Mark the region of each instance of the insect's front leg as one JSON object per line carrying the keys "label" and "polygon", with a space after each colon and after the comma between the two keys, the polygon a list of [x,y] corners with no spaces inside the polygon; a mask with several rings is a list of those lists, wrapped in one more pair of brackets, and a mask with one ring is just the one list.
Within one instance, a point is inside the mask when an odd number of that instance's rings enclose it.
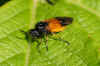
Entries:
{"label": "insect's front leg", "polygon": [[41,45],[43,40],[42,39],[41,37],[39,40],[36,40],[37,44],[37,46],[36,46],[38,50],[39,54],[41,52],[40,49],[40,45]]}
{"label": "insect's front leg", "polygon": [[44,38],[45,45],[46,47],[47,52],[48,50],[48,37],[47,34]]}

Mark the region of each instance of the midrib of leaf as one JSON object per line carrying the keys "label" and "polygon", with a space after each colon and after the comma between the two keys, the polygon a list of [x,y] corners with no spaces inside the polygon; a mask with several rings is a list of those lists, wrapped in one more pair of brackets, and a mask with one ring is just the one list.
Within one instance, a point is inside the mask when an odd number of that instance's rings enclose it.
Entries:
{"label": "midrib of leaf", "polygon": [[[30,20],[29,29],[31,29],[32,28],[34,23],[35,23],[36,15],[36,11],[38,0],[30,0]],[[30,57],[31,51],[31,45],[32,45],[30,41],[29,40],[27,49],[26,53],[25,62],[25,66],[29,66]]]}
{"label": "midrib of leaf", "polygon": [[73,0],[69,1],[70,0],[66,1],[72,4],[80,7],[86,10],[95,15],[99,18],[100,18],[100,16],[99,12],[98,12],[95,10],[88,7],[84,5],[80,2],[78,2]]}

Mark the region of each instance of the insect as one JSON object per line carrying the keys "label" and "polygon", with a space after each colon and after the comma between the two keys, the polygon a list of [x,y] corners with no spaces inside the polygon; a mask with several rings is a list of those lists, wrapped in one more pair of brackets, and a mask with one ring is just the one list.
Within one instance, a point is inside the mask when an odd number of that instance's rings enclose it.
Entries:
{"label": "insect", "polygon": [[54,3],[50,0],[46,0],[50,5],[54,5]]}
{"label": "insect", "polygon": [[2,6],[11,0],[0,0],[0,6]]}
{"label": "insect", "polygon": [[[27,32],[23,31],[21,32],[24,32],[26,36],[26,38],[29,42],[31,39],[31,42],[36,41],[38,42],[37,39],[42,39],[44,37],[48,37],[49,35],[53,35],[60,32],[64,30],[67,25],[72,24],[73,18],[69,17],[56,17],[54,18],[49,19],[42,21],[41,21],[36,24],[34,29],[31,29],[28,31]],[[53,38],[51,39],[63,41],[64,42],[68,44],[69,44],[69,42],[60,38],[56,39],[58,38]],[[46,47],[48,51],[47,38],[45,42],[46,46]],[[38,47],[40,44],[39,42]]]}

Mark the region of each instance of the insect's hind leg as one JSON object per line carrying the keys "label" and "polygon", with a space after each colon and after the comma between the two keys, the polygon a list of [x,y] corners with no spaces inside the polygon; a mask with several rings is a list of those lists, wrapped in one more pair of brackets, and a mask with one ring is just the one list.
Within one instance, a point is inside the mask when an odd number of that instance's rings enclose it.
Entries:
{"label": "insect's hind leg", "polygon": [[64,42],[68,45],[70,45],[70,43],[66,40],[59,38],[57,38],[49,37],[54,40],[58,40]]}

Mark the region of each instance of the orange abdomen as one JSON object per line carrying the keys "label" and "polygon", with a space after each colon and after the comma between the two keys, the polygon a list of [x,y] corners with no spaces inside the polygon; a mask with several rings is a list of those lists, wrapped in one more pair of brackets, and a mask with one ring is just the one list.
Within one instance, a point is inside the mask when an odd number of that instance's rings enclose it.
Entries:
{"label": "orange abdomen", "polygon": [[52,19],[48,21],[48,26],[45,28],[49,31],[52,32],[59,32],[64,30],[65,28],[65,26],[62,26],[59,21],[55,19]]}

